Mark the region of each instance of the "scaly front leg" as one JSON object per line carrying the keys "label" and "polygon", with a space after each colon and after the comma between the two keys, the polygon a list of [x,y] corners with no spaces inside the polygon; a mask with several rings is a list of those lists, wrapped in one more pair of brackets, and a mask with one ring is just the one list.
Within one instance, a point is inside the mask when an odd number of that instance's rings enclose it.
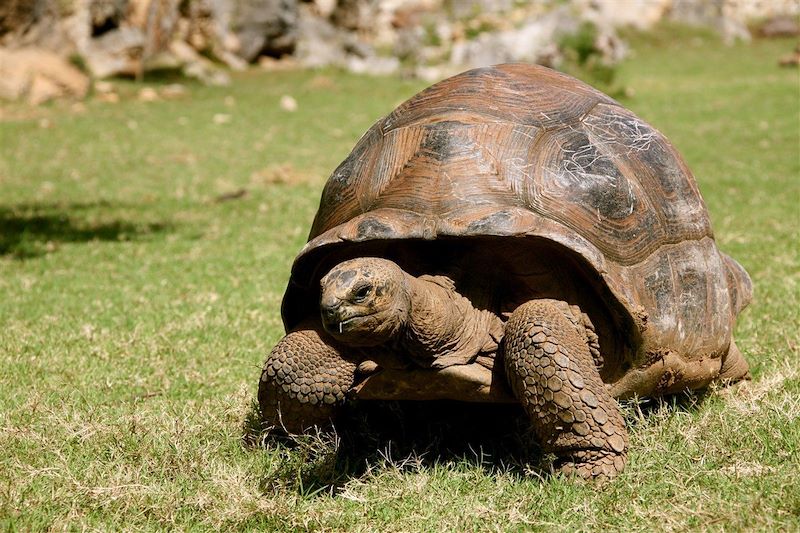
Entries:
{"label": "scaly front leg", "polygon": [[557,467],[567,473],[574,473],[586,478],[614,477],[624,469],[627,451],[627,432],[617,404],[607,390],[600,377],[589,343],[594,341],[566,303],[554,300],[533,300],[516,309],[506,325],[505,344],[505,362],[506,372],[512,389],[530,417],[532,425],[546,450],[554,452],[558,457]]}
{"label": "scaly front leg", "polygon": [[322,328],[319,322],[308,320],[290,332],[273,348],[264,365],[258,395],[262,418],[266,423],[291,434],[301,433],[315,426],[326,427],[332,423],[345,400],[346,393],[353,386],[357,364],[354,358],[344,353],[347,349],[334,341]]}

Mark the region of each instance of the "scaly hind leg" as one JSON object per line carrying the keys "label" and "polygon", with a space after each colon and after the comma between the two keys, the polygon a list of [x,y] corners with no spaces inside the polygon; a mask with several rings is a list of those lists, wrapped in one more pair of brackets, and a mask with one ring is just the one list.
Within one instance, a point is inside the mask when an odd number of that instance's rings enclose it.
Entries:
{"label": "scaly hind leg", "polygon": [[559,457],[556,466],[566,473],[574,473],[585,478],[614,477],[624,469],[627,451],[627,432],[616,401],[610,395],[601,379],[590,350],[586,332],[579,328],[573,312],[565,302],[544,299],[531,301],[515,309],[506,326],[504,342],[505,369],[512,389],[530,417],[533,427],[545,450],[553,452]]}
{"label": "scaly hind leg", "polygon": [[339,409],[345,400],[345,396],[355,380],[356,363],[341,352],[320,326],[312,322],[307,322],[288,334],[273,348],[264,365],[259,386],[258,398],[264,422],[292,434],[301,433],[315,426],[326,427],[333,422]]}

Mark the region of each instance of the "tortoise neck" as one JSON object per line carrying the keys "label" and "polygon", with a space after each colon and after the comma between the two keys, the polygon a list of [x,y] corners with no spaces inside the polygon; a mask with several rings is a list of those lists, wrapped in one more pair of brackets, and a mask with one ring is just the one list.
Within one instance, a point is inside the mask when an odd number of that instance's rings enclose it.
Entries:
{"label": "tortoise neck", "polygon": [[427,367],[441,368],[455,364],[466,364],[473,361],[479,353],[496,350],[497,343],[493,336],[499,337],[502,331],[502,324],[496,315],[474,308],[469,300],[455,290],[435,281],[440,278],[424,276],[420,278],[407,275],[406,283],[410,289],[411,299],[411,307],[404,330],[399,339],[399,349],[421,365]]}

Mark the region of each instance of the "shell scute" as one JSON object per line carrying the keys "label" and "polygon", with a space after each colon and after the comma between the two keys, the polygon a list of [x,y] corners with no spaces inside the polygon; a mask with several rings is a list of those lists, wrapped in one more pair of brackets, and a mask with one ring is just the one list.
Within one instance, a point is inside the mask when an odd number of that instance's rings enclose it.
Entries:
{"label": "shell scute", "polygon": [[683,237],[696,239],[712,235],[705,205],[690,171],[680,155],[661,133],[624,108],[599,104],[581,121],[596,146],[602,146],[609,158],[615,160],[623,174],[630,176],[635,176],[646,192],[660,219],[663,235],[679,235]]}
{"label": "shell scute", "polygon": [[659,222],[651,202],[637,181],[624,173],[615,159],[593,142],[590,136],[580,129],[564,128],[546,134],[532,157],[536,164],[528,199],[529,206],[548,218],[555,220],[590,240],[608,258],[619,264],[635,263],[658,246]]}

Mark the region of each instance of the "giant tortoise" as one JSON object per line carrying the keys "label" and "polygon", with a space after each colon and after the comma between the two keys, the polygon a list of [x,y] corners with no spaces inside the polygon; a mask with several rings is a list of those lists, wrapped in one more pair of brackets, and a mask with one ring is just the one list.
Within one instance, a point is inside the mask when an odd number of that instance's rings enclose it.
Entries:
{"label": "giant tortoise", "polygon": [[680,155],[663,135],[608,96],[568,76],[538,66],[511,64],[471,70],[438,83],[408,100],[368,130],[328,180],[307,243],[295,260],[281,311],[287,333],[267,357],[260,382],[259,401],[265,422],[291,434],[330,423],[347,400],[457,400],[469,402],[519,402],[543,447],[557,456],[556,468],[585,477],[612,477],[624,469],[628,444],[626,427],[615,399],[668,394],[743,379],[749,367],[731,337],[735,319],[751,298],[751,284],[745,269],[717,248],[698,185]]}

